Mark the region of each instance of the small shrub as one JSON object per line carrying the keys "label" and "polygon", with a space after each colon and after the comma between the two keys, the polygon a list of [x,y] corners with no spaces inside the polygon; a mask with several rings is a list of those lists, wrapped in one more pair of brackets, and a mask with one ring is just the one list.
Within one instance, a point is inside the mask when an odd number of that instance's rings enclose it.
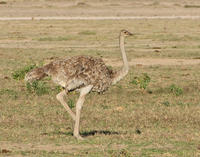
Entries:
{"label": "small shrub", "polygon": [[50,89],[47,85],[46,87],[46,83],[41,81],[34,81],[31,83],[28,82],[26,85],[27,91],[30,93],[34,93],[40,96],[41,95],[48,94],[50,90]]}
{"label": "small shrub", "polygon": [[141,134],[142,133],[140,129],[136,129],[135,132],[137,134]]}
{"label": "small shrub", "polygon": [[146,91],[150,94],[153,94],[153,91],[152,90],[148,90]]}
{"label": "small shrub", "polygon": [[171,93],[177,96],[179,96],[183,94],[183,89],[174,84],[172,84],[169,88]]}
{"label": "small shrub", "polygon": [[70,108],[74,108],[75,106],[75,104],[73,100],[71,99],[69,99],[67,103]]}
{"label": "small shrub", "polygon": [[28,65],[21,69],[19,69],[13,72],[12,74],[12,78],[16,80],[20,80],[24,79],[26,73],[28,72],[34,68],[36,68],[36,65],[34,64],[30,65]]}
{"label": "small shrub", "polygon": [[55,91],[57,93],[61,92],[63,88],[62,87],[58,85],[59,86],[57,86],[52,90]]}
{"label": "small shrub", "polygon": [[149,84],[151,80],[150,75],[149,77],[147,73],[143,73],[142,76],[136,77],[129,83],[136,85],[139,85],[140,89],[146,89]]}
{"label": "small shrub", "polygon": [[163,105],[168,107],[169,105],[170,107],[170,102],[169,101],[166,101],[162,102]]}

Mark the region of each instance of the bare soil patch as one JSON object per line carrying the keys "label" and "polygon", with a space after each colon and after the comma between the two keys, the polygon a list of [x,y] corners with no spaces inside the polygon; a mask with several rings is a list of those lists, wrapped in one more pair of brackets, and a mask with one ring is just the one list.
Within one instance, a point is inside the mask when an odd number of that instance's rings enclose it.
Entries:
{"label": "bare soil patch", "polygon": [[200,16],[183,16],[177,15],[179,16],[119,16],[121,17],[115,16],[94,16],[96,17],[89,16],[85,17],[77,16],[70,16],[72,17],[64,16],[49,16],[41,17],[43,16],[31,17],[0,17],[0,21],[12,21],[21,20],[25,21],[30,20],[136,20],[141,19],[139,20],[146,19],[200,19]]}
{"label": "bare soil patch", "polygon": [[199,2],[195,0],[189,2],[193,5],[188,5],[187,1],[183,1],[179,0],[175,2],[170,0],[164,1],[157,1],[151,0],[147,1],[143,0],[138,2],[138,1],[125,0],[125,1],[120,0],[118,1],[108,0],[110,1],[103,1],[97,0],[93,1],[89,0],[67,1],[62,0],[56,1],[49,1],[45,0],[37,1],[30,1],[24,0],[18,1],[10,0],[4,4],[0,4],[1,9],[0,16],[5,17],[13,17],[17,16],[18,17],[23,16],[21,17],[50,16],[107,16],[157,16],[157,15],[161,16],[172,15],[199,15],[199,11],[198,6],[199,6]]}

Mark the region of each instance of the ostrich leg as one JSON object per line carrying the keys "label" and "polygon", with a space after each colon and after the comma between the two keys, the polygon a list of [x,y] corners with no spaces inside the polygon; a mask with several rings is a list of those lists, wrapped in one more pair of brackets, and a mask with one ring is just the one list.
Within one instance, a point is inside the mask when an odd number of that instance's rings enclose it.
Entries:
{"label": "ostrich leg", "polygon": [[57,99],[64,107],[70,115],[75,122],[76,118],[76,117],[74,113],[73,113],[68,105],[64,100],[64,96],[66,96],[66,92],[68,91],[64,90],[62,91],[58,94],[57,95],[56,97]]}
{"label": "ostrich leg", "polygon": [[80,89],[80,95],[76,104],[76,117],[74,129],[73,135],[78,139],[82,139],[82,138],[79,133],[80,117],[81,109],[85,100],[85,96],[90,92],[93,86],[94,85],[89,85]]}

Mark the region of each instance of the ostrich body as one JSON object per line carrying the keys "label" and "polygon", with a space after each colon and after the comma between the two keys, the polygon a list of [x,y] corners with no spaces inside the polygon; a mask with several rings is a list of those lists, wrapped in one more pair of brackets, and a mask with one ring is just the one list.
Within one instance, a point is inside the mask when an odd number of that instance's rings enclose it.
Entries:
{"label": "ostrich body", "polygon": [[[62,104],[67,111],[75,122],[74,130],[73,134],[77,139],[82,139],[79,133],[79,129],[80,115],[81,109],[85,100],[85,96],[91,91],[98,92],[100,93],[108,89],[108,87],[115,84],[125,76],[128,72],[128,63],[124,47],[124,40],[125,36],[133,35],[131,33],[123,29],[120,33],[119,39],[120,47],[122,55],[123,62],[123,66],[121,70],[117,72],[114,72],[107,67],[101,58],[96,58],[88,56],[77,56],[65,59],[54,61],[40,68],[34,69],[25,75],[25,81],[31,82],[35,80],[39,80],[46,76],[50,76],[55,83],[60,85],[65,89],[59,93],[56,97],[58,101]],[[66,96],[68,92],[79,89],[80,95],[76,104],[76,114],[73,113],[67,104],[64,100],[64,96]]]}

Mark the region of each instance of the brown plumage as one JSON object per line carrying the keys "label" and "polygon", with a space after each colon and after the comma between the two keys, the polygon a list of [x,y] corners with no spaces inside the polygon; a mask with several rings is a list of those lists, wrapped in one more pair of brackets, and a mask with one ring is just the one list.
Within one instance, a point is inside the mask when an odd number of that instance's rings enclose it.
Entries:
{"label": "brown plumage", "polygon": [[76,56],[68,59],[52,62],[44,67],[44,71],[47,75],[51,76],[53,80],[64,87],[69,90],[74,90],[74,89],[89,85],[93,85],[92,91],[101,92],[105,91],[111,84],[114,75],[112,70],[108,69],[108,67],[106,66],[101,58],[96,58],[88,56]]}
{"label": "brown plumage", "polygon": [[[26,74],[25,79],[26,81],[30,82],[34,80],[39,80],[46,76],[50,76],[54,82],[60,85],[66,89],[57,95],[57,98],[60,102],[65,108],[75,122],[74,136],[80,139],[79,131],[80,111],[82,106],[85,99],[86,94],[87,94],[91,91],[99,92],[100,93],[104,91],[113,84],[115,84],[125,76],[128,72],[128,64],[126,55],[124,47],[124,37],[127,36],[132,35],[131,33],[123,29],[120,33],[120,47],[122,55],[123,62],[124,64],[121,70],[117,72],[114,72],[107,67],[101,58],[96,58],[89,56],[77,56],[65,59],[56,60],[40,68],[33,69],[33,70]],[[74,114],[64,100],[64,96],[69,92],[76,89],[80,89],[80,96],[77,102],[76,107],[76,114]]]}
{"label": "brown plumage", "polygon": [[65,88],[69,91],[74,90],[81,87],[89,85],[93,85],[92,91],[99,92],[99,93],[104,91],[110,86],[115,75],[113,74],[115,74],[112,70],[107,67],[101,58],[96,58],[89,56],[76,56],[63,60],[57,60],[50,63],[41,68],[37,68],[33,70],[26,75],[26,81],[37,80],[39,80],[47,75],[50,76],[55,83],[60,85]]}

